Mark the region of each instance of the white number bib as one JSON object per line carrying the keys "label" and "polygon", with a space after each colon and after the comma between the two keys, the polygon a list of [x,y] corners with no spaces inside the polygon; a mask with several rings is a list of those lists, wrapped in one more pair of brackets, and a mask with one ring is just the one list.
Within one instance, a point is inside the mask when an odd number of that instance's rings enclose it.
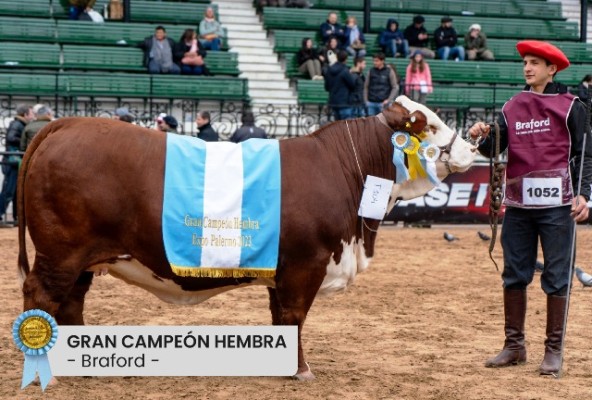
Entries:
{"label": "white number bib", "polygon": [[523,204],[528,206],[529,205],[561,205],[563,196],[562,191],[562,180],[560,177],[550,178],[529,178],[525,177],[522,182],[523,184],[522,192]]}

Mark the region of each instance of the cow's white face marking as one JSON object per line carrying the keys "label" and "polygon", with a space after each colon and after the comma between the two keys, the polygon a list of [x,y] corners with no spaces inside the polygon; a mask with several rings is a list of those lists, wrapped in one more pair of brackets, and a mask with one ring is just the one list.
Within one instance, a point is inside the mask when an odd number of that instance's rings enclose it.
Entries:
{"label": "cow's white face marking", "polygon": [[248,283],[198,291],[187,291],[182,289],[181,286],[169,279],[157,278],[150,269],[135,259],[128,260],[119,260],[113,264],[102,264],[96,265],[88,269],[90,271],[99,271],[107,267],[109,273],[115,277],[124,281],[129,284],[140,287],[150,292],[162,300],[168,303],[183,305],[191,305],[200,303],[210,298],[219,294],[234,289],[254,285],[262,285],[270,287],[275,287],[275,282],[273,279],[263,278],[256,279],[252,283]]}
{"label": "cow's white face marking", "polygon": [[329,264],[327,265],[326,276],[319,290],[318,294],[323,295],[327,295],[342,291],[347,287],[353,283],[357,274],[366,270],[371,260],[366,256],[362,239],[356,240],[354,236],[349,244],[342,240],[343,250],[339,264],[336,264],[332,254]]}

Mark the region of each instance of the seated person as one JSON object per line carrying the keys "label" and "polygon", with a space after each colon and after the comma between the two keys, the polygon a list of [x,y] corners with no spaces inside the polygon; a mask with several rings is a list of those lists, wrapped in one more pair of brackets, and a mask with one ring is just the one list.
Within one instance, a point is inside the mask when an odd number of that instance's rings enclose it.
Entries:
{"label": "seated person", "polygon": [[418,50],[422,53],[425,58],[434,59],[435,55],[434,51],[429,48],[429,34],[424,26],[425,18],[420,15],[416,15],[413,19],[413,23],[406,27],[403,33],[405,38],[408,42],[409,46],[409,52],[412,53]]}
{"label": "seated person", "polygon": [[472,24],[464,38],[464,46],[466,50],[466,56],[468,60],[476,60],[493,61],[494,57],[493,52],[487,48],[487,39],[485,34],[481,30],[481,26],[478,24]]}
{"label": "seated person", "polygon": [[346,21],[345,36],[345,48],[349,55],[353,57],[365,57],[366,53],[366,46],[365,42],[366,42],[364,35],[357,25],[357,21],[355,17],[348,17]]}
{"label": "seated person", "polygon": [[322,74],[321,63],[318,52],[313,46],[311,38],[303,38],[301,47],[296,55],[296,59],[298,66],[298,71],[303,74],[306,73],[314,80],[323,79]]}
{"label": "seated person", "polygon": [[339,49],[337,37],[332,37],[327,44],[321,51],[320,57],[322,70],[324,72],[327,68],[331,66],[337,62],[337,54]]}
{"label": "seated person", "polygon": [[346,39],[345,34],[345,30],[337,21],[337,13],[332,11],[328,15],[327,20],[320,25],[320,31],[323,44],[326,45],[332,37],[337,38],[338,43],[338,47],[341,49]]}
{"label": "seated person", "polygon": [[204,59],[206,56],[206,51],[198,40],[196,32],[192,29],[186,29],[175,47],[174,56],[176,63],[178,63],[181,69],[181,74],[202,75],[209,75],[209,72],[206,67]]}
{"label": "seated person", "polygon": [[169,74],[180,74],[180,67],[173,62],[173,53],[175,46],[175,42],[171,39],[166,37],[166,29],[162,26],[156,26],[154,36],[147,37],[137,45],[144,50],[144,56],[143,63],[147,68],[149,73],[154,74]]}
{"label": "seated person", "polygon": [[204,13],[204,17],[199,24],[199,39],[207,51],[208,50],[216,51],[221,49],[222,45],[222,39],[224,36],[224,31],[220,22],[216,20],[213,8],[211,7],[207,7]]}
{"label": "seated person", "polygon": [[399,22],[395,19],[392,18],[387,20],[386,29],[381,32],[379,38],[379,44],[382,48],[384,53],[388,54],[394,57],[398,55],[403,58],[407,58],[409,55],[409,46],[408,42],[404,37],[403,32],[399,28]]}
{"label": "seated person", "polygon": [[448,17],[443,17],[441,20],[441,26],[434,31],[434,38],[436,45],[436,50],[438,57],[443,60],[454,59],[462,62],[465,58],[464,47],[457,45],[458,39],[456,30],[452,26],[452,18]]}

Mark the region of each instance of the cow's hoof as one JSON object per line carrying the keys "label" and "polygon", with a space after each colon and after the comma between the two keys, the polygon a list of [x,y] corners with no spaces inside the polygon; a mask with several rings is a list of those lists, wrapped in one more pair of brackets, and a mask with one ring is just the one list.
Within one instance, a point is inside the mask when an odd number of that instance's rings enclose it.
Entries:
{"label": "cow's hoof", "polygon": [[311,371],[309,366],[307,362],[305,368],[299,368],[297,372],[292,378],[301,381],[310,381],[315,379],[315,376]]}

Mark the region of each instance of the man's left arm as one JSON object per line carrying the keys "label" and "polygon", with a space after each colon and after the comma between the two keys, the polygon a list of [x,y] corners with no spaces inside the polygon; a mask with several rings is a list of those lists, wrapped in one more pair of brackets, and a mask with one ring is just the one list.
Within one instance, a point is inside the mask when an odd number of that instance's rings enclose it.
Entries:
{"label": "man's left arm", "polygon": [[[579,189],[580,197],[575,199],[572,205],[572,216],[578,223],[588,219],[588,211],[587,202],[590,200],[592,180],[592,140],[587,119],[588,115],[585,105],[577,99],[573,106],[568,119],[568,127],[570,132],[572,145],[570,157],[574,191],[577,196],[579,179],[581,173],[581,185]],[[583,156],[583,168],[580,170],[581,161]]]}

